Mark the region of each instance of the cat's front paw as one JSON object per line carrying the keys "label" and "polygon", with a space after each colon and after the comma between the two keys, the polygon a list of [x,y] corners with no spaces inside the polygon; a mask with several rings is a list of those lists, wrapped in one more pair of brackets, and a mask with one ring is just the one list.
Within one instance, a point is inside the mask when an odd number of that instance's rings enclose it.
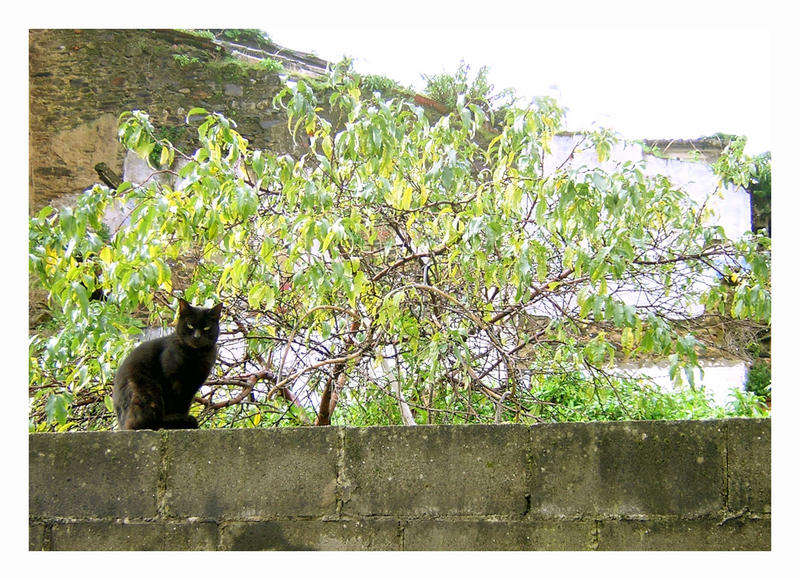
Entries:
{"label": "cat's front paw", "polygon": [[196,429],[199,427],[196,417],[186,414],[184,415],[168,415],[164,417],[163,428],[168,429]]}

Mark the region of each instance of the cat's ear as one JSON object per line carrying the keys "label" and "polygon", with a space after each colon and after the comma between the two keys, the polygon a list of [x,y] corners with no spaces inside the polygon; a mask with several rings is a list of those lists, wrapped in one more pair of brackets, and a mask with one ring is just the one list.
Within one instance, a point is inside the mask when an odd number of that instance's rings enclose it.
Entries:
{"label": "cat's ear", "polygon": [[188,302],[181,298],[179,298],[179,315],[182,315],[189,310],[190,306]]}
{"label": "cat's ear", "polygon": [[221,314],[222,307],[222,303],[218,303],[218,304],[211,308],[210,311],[211,315],[216,318],[219,319],[219,318]]}

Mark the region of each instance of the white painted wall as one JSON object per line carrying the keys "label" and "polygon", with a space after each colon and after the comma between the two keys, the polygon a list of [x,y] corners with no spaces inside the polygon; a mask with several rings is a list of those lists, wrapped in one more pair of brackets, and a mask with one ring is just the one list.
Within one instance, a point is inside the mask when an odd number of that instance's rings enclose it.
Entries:
{"label": "white painted wall", "polygon": [[[750,231],[750,195],[742,188],[732,184],[722,184],[708,163],[659,158],[645,153],[641,144],[620,142],[614,145],[611,151],[609,160],[600,164],[593,149],[577,151],[575,157],[565,165],[573,168],[586,167],[598,167],[611,172],[617,165],[627,161],[644,162],[644,173],[649,176],[663,175],[669,178],[673,185],[685,191],[697,202],[701,204],[719,190],[720,196],[714,196],[709,206],[716,211],[715,219],[709,221],[709,225],[722,225],[728,237],[734,239],[739,237],[746,231]],[[565,135],[554,137],[551,144],[551,154],[545,158],[544,168],[547,175],[566,162],[570,154],[583,139],[582,135]]]}
{"label": "white painted wall", "polygon": [[[734,360],[720,360],[716,361],[703,361],[701,365],[702,371],[695,370],[694,377],[696,388],[704,390],[716,406],[723,406],[734,401],[732,389],[738,389],[743,390],[747,377],[748,368],[746,362]],[[665,362],[661,364],[650,364],[643,366],[621,365],[621,370],[629,373],[633,376],[651,379],[665,392],[673,392],[675,388],[669,376],[669,365]]]}

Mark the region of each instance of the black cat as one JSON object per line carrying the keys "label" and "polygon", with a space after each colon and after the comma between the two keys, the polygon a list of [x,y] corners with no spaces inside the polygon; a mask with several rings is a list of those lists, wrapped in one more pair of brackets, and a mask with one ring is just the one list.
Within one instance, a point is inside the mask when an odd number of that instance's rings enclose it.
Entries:
{"label": "black cat", "polygon": [[199,427],[196,418],[188,414],[193,397],[207,378],[216,359],[216,343],[219,333],[219,323],[222,303],[209,309],[194,307],[181,298],[179,304],[179,315],[175,332],[171,335],[144,342],[135,348],[118,369],[114,382],[113,402],[120,429],[190,429]]}

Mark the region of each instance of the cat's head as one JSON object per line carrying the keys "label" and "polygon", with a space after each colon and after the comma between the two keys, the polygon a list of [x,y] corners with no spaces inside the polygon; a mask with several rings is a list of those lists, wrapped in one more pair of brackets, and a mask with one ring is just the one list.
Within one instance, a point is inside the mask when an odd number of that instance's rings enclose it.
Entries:
{"label": "cat's head", "polygon": [[219,324],[222,307],[221,303],[209,309],[192,306],[183,299],[179,299],[179,315],[176,328],[176,334],[181,342],[187,346],[197,349],[209,348],[216,343],[219,333]]}

